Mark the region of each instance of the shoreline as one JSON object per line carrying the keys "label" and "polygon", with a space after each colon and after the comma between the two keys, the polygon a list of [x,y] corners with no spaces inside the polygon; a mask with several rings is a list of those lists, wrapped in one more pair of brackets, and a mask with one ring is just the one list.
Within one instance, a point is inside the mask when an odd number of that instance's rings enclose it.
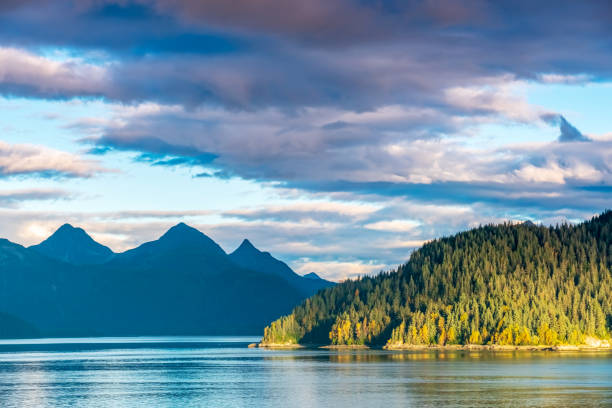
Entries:
{"label": "shoreline", "polygon": [[248,345],[248,348],[252,348],[275,349],[296,349],[317,348],[308,345],[304,345],[295,343],[269,343],[265,344],[261,343],[253,343]]}
{"label": "shoreline", "polygon": [[249,348],[278,349],[308,349],[331,350],[376,350],[399,351],[460,351],[477,352],[481,351],[498,352],[520,351],[533,352],[541,352],[545,351],[558,352],[612,352],[612,347],[591,346],[586,344],[582,345],[528,345],[524,346],[506,345],[404,345],[406,344],[398,345],[372,346],[364,345],[332,345],[310,344],[297,344],[293,343],[283,344],[273,344],[253,343],[248,346]]}
{"label": "shoreline", "polygon": [[381,348],[385,350],[410,351],[410,350],[417,351],[487,351],[496,352],[519,351],[539,352],[544,351],[562,352],[565,351],[612,351],[611,347],[605,347],[591,346],[586,344],[582,345],[500,345],[493,344],[491,345],[477,345],[470,344],[466,345],[386,345]]}

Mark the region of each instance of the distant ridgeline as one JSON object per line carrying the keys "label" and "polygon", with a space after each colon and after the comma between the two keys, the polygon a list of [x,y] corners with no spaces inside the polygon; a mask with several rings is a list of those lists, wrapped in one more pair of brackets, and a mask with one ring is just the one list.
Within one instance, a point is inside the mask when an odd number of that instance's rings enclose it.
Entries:
{"label": "distant ridgeline", "polygon": [[256,334],[273,320],[287,313],[304,299],[334,283],[310,275],[302,277],[268,253],[259,251],[246,239],[234,253],[227,254],[212,239],[183,223],[173,227],[157,240],[119,254],[96,242],[83,230],[66,224],[40,244],[27,248],[0,238],[0,337],[164,335],[231,334]]}
{"label": "distant ridgeline", "polygon": [[608,211],[587,222],[573,226],[542,227],[529,223],[514,225],[485,226],[430,242],[412,254],[408,262],[393,272],[346,282],[320,292],[296,307],[290,315],[280,318],[265,329],[263,344],[286,344],[291,343],[353,345],[359,344],[400,346],[404,345],[465,344],[529,345],[583,344],[587,336],[609,339],[612,325],[612,211]]}

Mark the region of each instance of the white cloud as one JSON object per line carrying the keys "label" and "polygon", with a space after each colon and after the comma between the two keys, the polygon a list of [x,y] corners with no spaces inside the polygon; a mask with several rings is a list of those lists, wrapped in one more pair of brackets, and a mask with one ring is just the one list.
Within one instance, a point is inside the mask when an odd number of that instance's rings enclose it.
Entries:
{"label": "white cloud", "polygon": [[342,281],[348,279],[352,279],[361,276],[371,275],[389,269],[389,265],[372,263],[348,262],[333,261],[329,262],[306,261],[300,262],[295,262],[295,268],[296,272],[302,275],[313,272],[325,279],[336,281]]}
{"label": "white cloud", "polygon": [[107,72],[104,67],[88,64],[76,59],[70,59],[63,61],[54,60],[33,54],[21,49],[0,47],[0,84],[5,83],[13,87],[21,87],[25,94],[31,93],[50,97],[67,95],[76,96],[100,95],[107,84]]}
{"label": "white cloud", "polygon": [[568,74],[563,74],[550,73],[546,74],[542,74],[538,76],[538,81],[548,84],[582,84],[587,83],[593,80],[593,76],[586,74],[578,74],[574,75]]}
{"label": "white cloud", "polygon": [[15,175],[60,175],[74,177],[88,177],[98,172],[107,171],[94,161],[84,159],[76,155],[38,145],[24,144],[10,144],[0,140],[0,175],[6,176]]}
{"label": "white cloud", "polygon": [[366,224],[363,226],[368,229],[380,231],[397,232],[405,232],[412,231],[420,225],[419,221],[409,220],[390,220],[388,221],[380,221],[372,223]]}
{"label": "white cloud", "polygon": [[488,79],[488,85],[451,87],[444,91],[445,101],[452,105],[470,111],[493,112],[507,119],[518,122],[531,123],[540,121],[542,115],[550,112],[540,107],[530,104],[527,99],[525,82],[514,80],[512,76]]}
{"label": "white cloud", "polygon": [[224,213],[227,216],[233,216],[247,219],[251,218],[255,219],[276,218],[289,218],[300,219],[325,217],[327,215],[332,215],[345,216],[356,220],[361,219],[381,209],[382,206],[369,203],[353,203],[333,201],[318,201],[314,202],[303,202],[280,205],[269,205],[264,207],[232,210]]}

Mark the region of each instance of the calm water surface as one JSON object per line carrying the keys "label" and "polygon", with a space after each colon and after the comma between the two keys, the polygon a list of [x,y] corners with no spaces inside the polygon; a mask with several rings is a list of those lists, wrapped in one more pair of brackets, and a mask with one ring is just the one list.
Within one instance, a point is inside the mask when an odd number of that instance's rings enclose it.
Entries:
{"label": "calm water surface", "polygon": [[507,406],[512,407],[612,407],[612,353],[510,353],[339,351],[302,350],[292,351],[275,351],[245,348],[247,344],[259,339],[243,337],[159,337],[143,338],[53,339],[0,341],[0,407],[259,407],[433,407]]}

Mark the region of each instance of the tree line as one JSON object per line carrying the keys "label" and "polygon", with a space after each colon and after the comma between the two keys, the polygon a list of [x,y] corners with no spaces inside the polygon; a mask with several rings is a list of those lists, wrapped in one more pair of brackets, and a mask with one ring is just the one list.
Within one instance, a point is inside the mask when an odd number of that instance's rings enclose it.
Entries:
{"label": "tree line", "polygon": [[291,314],[275,321],[265,329],[263,343],[297,343],[355,345],[426,345],[469,344],[536,345],[583,344],[586,336],[609,339],[612,325],[612,211],[608,211],[580,225],[537,226],[531,223],[517,224],[488,225],[430,242],[414,252],[408,262],[394,271],[348,281],[321,291],[294,309]]}

